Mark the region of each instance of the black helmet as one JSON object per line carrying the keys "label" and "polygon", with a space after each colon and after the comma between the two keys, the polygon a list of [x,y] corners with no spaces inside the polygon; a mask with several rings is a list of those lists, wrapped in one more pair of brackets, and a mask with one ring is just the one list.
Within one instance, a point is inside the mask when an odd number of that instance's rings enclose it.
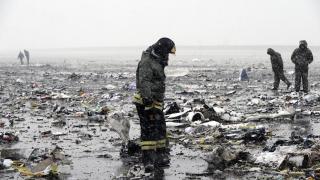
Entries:
{"label": "black helmet", "polygon": [[165,37],[160,39],[152,46],[152,47],[157,55],[159,55],[163,57],[165,57],[170,53],[175,54],[176,49],[175,47],[175,43],[170,39]]}

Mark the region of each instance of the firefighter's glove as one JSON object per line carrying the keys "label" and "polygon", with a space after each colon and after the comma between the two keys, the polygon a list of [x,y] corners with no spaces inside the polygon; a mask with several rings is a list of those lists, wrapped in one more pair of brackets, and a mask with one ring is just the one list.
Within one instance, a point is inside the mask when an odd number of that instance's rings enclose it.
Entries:
{"label": "firefighter's glove", "polygon": [[142,99],[144,106],[148,107],[146,106],[152,106],[153,102],[153,100],[148,98],[144,98]]}

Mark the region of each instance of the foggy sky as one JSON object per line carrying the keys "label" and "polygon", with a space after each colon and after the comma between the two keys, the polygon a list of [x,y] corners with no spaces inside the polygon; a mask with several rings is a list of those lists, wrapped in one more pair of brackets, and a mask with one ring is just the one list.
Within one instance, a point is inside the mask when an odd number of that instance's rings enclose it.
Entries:
{"label": "foggy sky", "polygon": [[300,39],[307,39],[310,45],[320,45],[320,0],[314,0],[185,0],[0,0],[0,49],[43,48],[88,47],[113,46],[145,46],[153,43],[159,38],[165,36],[172,38],[178,45],[296,45]]}

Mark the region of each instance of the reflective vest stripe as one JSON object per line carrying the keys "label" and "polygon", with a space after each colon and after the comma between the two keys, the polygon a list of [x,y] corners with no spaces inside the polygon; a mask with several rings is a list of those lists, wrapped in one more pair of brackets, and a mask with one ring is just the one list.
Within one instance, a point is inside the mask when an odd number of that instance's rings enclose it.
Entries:
{"label": "reflective vest stripe", "polygon": [[[146,105],[145,110],[149,110],[153,108],[160,109],[158,110],[163,110],[163,103],[158,101],[153,101],[152,105],[151,106],[147,106]],[[141,96],[140,93],[136,93],[133,97],[133,103],[137,103],[138,104],[143,105],[143,101]]]}
{"label": "reflective vest stripe", "polygon": [[142,146],[150,146],[158,144],[157,143],[157,141],[141,141],[140,144]]}
{"label": "reflective vest stripe", "polygon": [[153,150],[159,148],[163,148],[167,147],[167,139],[161,139],[163,140],[151,141],[141,141],[140,144],[142,150]]}

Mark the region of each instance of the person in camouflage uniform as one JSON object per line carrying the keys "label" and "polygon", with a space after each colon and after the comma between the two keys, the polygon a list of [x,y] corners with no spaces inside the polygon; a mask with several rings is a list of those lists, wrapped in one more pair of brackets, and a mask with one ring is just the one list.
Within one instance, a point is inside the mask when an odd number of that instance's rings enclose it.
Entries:
{"label": "person in camouflage uniform", "polygon": [[283,67],[283,61],[280,53],[279,53],[275,51],[271,48],[270,47],[267,51],[267,54],[271,55],[270,56],[272,67],[274,74],[274,83],[273,90],[277,90],[279,86],[281,80],[286,83],[287,87],[288,90],[291,85],[291,84],[285,76],[284,74]]}
{"label": "person in camouflage uniform", "polygon": [[311,64],[313,60],[313,55],[311,51],[308,47],[308,45],[306,41],[305,40],[301,40],[298,48],[295,49],[291,57],[292,62],[295,64],[295,91],[298,92],[300,91],[301,78],[302,79],[303,89],[303,90],[306,94],[308,91],[308,69],[309,64]]}
{"label": "person in camouflage uniform", "polygon": [[166,125],[163,110],[163,105],[165,89],[165,83],[166,77],[164,69],[168,64],[168,58],[170,53],[175,53],[175,44],[170,38],[160,38],[157,42],[142,53],[142,56],[137,68],[136,75],[136,82],[137,92],[134,96],[133,102],[135,103],[140,121],[141,133],[141,139],[142,161],[145,167],[145,171],[149,172],[154,170],[154,168],[159,166],[168,165],[170,161],[167,151],[167,146],[168,142],[166,136]]}

